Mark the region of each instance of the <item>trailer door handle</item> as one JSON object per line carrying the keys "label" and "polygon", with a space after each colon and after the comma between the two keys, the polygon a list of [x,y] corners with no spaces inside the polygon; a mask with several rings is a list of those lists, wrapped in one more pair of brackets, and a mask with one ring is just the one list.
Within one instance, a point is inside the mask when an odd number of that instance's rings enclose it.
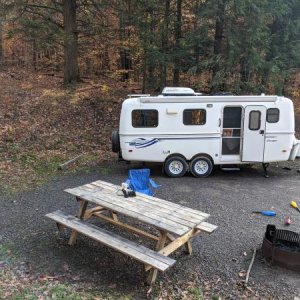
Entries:
{"label": "trailer door handle", "polygon": [[261,131],[258,133],[263,134],[266,132],[264,130],[259,130]]}

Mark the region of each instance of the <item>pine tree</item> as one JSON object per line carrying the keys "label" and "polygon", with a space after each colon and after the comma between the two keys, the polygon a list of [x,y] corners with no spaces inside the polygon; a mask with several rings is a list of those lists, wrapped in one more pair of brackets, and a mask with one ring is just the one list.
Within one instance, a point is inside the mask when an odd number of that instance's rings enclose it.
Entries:
{"label": "pine tree", "polygon": [[269,87],[279,94],[283,94],[287,82],[291,75],[292,75],[299,71],[300,65],[300,2],[296,0],[290,0],[286,1],[280,0],[275,1],[269,1],[269,10],[272,16],[272,21],[268,24],[270,32],[270,44],[266,56],[266,62],[262,78],[262,83],[265,87]]}

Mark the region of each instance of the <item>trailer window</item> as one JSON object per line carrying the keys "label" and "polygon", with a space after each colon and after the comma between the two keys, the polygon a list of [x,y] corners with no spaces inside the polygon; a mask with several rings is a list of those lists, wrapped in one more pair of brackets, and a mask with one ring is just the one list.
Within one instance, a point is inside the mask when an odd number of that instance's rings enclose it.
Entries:
{"label": "trailer window", "polygon": [[279,109],[277,108],[269,108],[267,111],[267,122],[270,123],[277,123],[279,120]]}
{"label": "trailer window", "polygon": [[241,130],[242,107],[238,106],[234,107],[235,106],[228,106],[223,108],[223,118],[222,141],[222,155],[238,155],[240,152]]}
{"label": "trailer window", "polygon": [[242,108],[240,107],[225,107],[223,111],[223,128],[241,128],[241,124]]}
{"label": "trailer window", "polygon": [[183,111],[183,124],[186,125],[204,125],[206,122],[206,110],[202,109],[187,109]]}
{"label": "trailer window", "polygon": [[260,129],[261,117],[261,112],[259,111],[251,111],[249,117],[249,129],[252,130],[256,130]]}
{"label": "trailer window", "polygon": [[158,111],[156,110],[133,110],[132,113],[132,126],[135,127],[157,127],[158,125]]}

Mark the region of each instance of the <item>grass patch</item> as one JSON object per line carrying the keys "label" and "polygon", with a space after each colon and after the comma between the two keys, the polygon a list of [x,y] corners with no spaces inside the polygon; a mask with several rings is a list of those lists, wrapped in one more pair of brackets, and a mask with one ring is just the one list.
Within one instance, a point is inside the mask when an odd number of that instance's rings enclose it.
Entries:
{"label": "grass patch", "polygon": [[86,300],[90,299],[94,299],[95,297],[93,294],[84,292],[77,292],[73,287],[63,284],[59,284],[49,289],[47,292],[49,299],[66,300],[77,300],[86,299]]}
{"label": "grass patch", "polygon": [[[8,264],[14,261],[14,258],[10,249],[10,246],[7,244],[2,244],[4,243],[0,244],[0,261],[6,263],[4,264]],[[1,267],[0,265],[0,269],[1,271]]]}
{"label": "grass patch", "polygon": [[[75,287],[67,284],[58,284],[48,283],[44,284],[40,283],[36,283],[26,284],[22,278],[20,278],[20,281],[13,286],[15,287],[10,286],[10,288],[0,288],[0,299],[23,300],[36,300],[40,299],[47,300],[81,300],[83,299],[88,300],[92,300],[97,299],[95,292],[89,292],[77,291]],[[12,277],[12,280],[15,281],[15,277]],[[104,299],[103,297],[99,299]]]}
{"label": "grass patch", "polygon": [[41,151],[39,152],[32,149],[22,152],[20,147],[16,144],[13,144],[10,150],[10,158],[6,159],[0,156],[0,191],[5,194],[13,196],[21,192],[30,190],[44,184],[55,177],[67,174],[71,174],[93,172],[97,171],[102,175],[106,175],[112,172],[111,166],[99,166],[99,155],[94,153],[89,153],[84,155],[65,169],[58,171],[58,166],[71,158],[54,150]]}
{"label": "grass patch", "polygon": [[89,288],[85,288],[84,284],[77,285],[66,283],[51,282],[51,281],[46,282],[32,281],[28,278],[24,277],[16,277],[14,274],[5,272],[5,279],[0,276],[0,299],[23,300],[105,300],[132,300],[132,295],[122,295],[118,294],[113,291],[109,294],[100,292]]}
{"label": "grass patch", "polygon": [[190,287],[192,288],[188,288],[187,290],[192,297],[193,300],[202,300],[203,298],[203,294],[201,289],[196,287]]}

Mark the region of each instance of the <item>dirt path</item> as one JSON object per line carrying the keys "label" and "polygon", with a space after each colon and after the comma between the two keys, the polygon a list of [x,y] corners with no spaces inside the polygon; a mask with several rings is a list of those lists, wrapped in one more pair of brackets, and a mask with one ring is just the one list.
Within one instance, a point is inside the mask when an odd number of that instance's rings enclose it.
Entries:
{"label": "dirt path", "polygon": [[[197,237],[193,242],[194,253],[190,258],[180,251],[175,254],[178,263],[165,274],[160,276],[158,284],[151,295],[167,299],[183,299],[200,291],[207,298],[223,296],[233,299],[243,297],[269,297],[283,299],[291,299],[300,293],[300,274],[266,264],[259,250],[250,275],[250,290],[245,290],[240,286],[243,277],[239,277],[239,272],[247,269],[251,259],[252,249],[260,247],[267,223],[282,227],[284,217],[290,215],[293,222],[289,229],[299,232],[300,224],[300,213],[290,208],[289,203],[294,198],[300,203],[300,174],[296,172],[300,167],[300,162],[290,164],[292,171],[282,169],[283,165],[270,167],[270,179],[263,178],[260,168],[246,168],[239,172],[227,173],[216,171],[210,178],[198,179],[189,176],[179,179],[171,179],[161,175],[159,167],[151,166],[152,176],[162,186],[156,195],[162,198],[210,213],[212,217],[208,220],[220,227],[213,235]],[[71,248],[66,245],[67,235],[58,234],[54,223],[43,217],[46,213],[59,209],[73,213],[77,207],[76,201],[62,190],[100,179],[119,184],[126,178],[127,170],[130,166],[123,164],[117,166],[103,167],[99,172],[59,178],[33,191],[11,198],[0,197],[2,208],[0,212],[0,241],[8,247],[17,261],[26,265],[30,273],[64,277],[65,281],[76,281],[95,289],[100,293],[117,293],[133,299],[141,299],[146,297],[147,288],[143,283],[145,276],[140,264],[103,246],[81,237],[75,247]],[[251,214],[251,210],[272,209],[279,213],[275,219]]]}

